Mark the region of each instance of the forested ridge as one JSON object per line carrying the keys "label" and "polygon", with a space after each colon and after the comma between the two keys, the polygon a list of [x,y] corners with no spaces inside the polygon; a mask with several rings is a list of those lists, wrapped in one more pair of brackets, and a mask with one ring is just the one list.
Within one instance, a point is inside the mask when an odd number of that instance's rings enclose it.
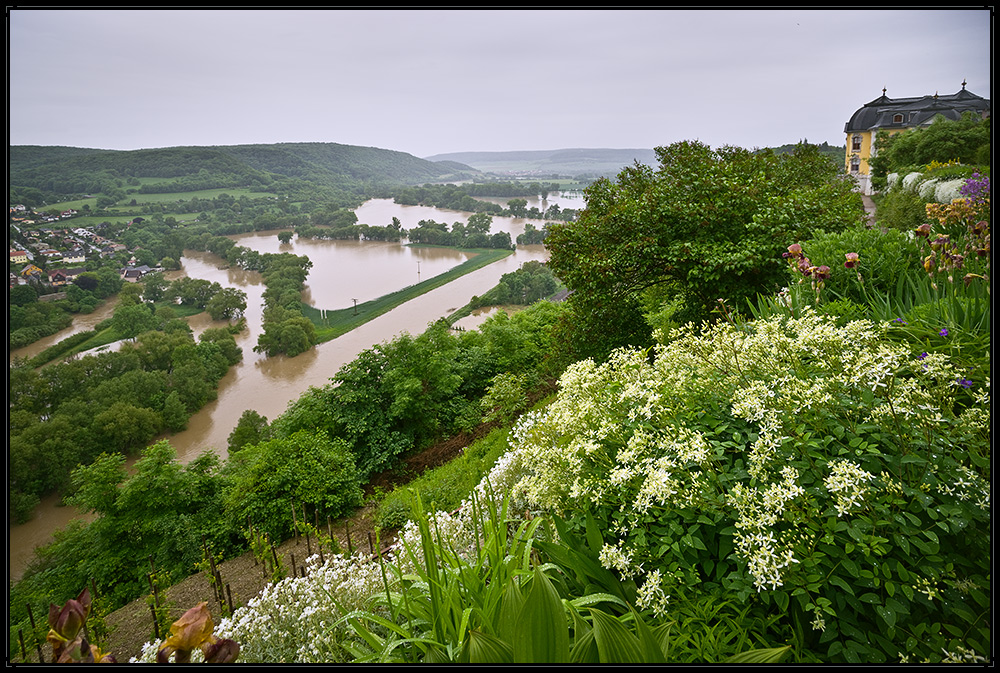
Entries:
{"label": "forested ridge", "polygon": [[12,189],[34,189],[49,194],[64,196],[105,192],[122,187],[116,181],[133,181],[160,178],[164,183],[148,182],[140,187],[144,192],[178,191],[176,180],[181,179],[184,189],[252,187],[268,191],[292,187],[298,180],[325,186],[351,189],[359,186],[419,184],[470,177],[477,171],[452,163],[436,164],[402,152],[329,143],[291,143],[287,144],[164,148],[123,151],[65,147],[15,146],[9,147],[9,183]]}

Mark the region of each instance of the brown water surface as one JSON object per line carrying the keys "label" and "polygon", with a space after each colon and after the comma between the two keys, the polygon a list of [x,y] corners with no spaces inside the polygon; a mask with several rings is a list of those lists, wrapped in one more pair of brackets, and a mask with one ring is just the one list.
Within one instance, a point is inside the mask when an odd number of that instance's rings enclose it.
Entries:
{"label": "brown water surface", "polygon": [[[225,260],[209,253],[186,251],[181,261],[182,270],[167,277],[187,276],[204,279],[241,290],[247,294],[247,329],[235,338],[243,351],[243,361],[231,368],[219,383],[217,398],[190,418],[187,429],[168,438],[182,464],[209,450],[225,457],[228,437],[245,409],[253,409],[271,421],[311,386],[325,386],[341,367],[356,358],[362,351],[406,332],[418,335],[430,323],[466,305],[474,295],[482,295],[497,284],[502,275],[516,270],[523,262],[548,259],[543,246],[524,246],[508,257],[425,294],[344,335],[293,358],[278,356],[269,358],[252,351],[261,332],[263,283],[260,274],[226,266]],[[289,244],[280,244],[274,231],[233,236],[236,244],[262,252],[289,252],[310,257],[312,264],[302,299],[316,308],[331,309],[345,308],[403,288],[453,268],[469,257],[469,253],[447,248],[410,247],[397,243],[295,239]],[[9,528],[9,570],[12,581],[20,577],[36,546],[50,542],[52,532],[79,514],[74,509],[58,506],[58,498],[45,499],[30,522]],[[366,202],[357,212],[360,223],[384,226],[397,217],[405,228],[415,228],[422,218],[443,222],[466,222],[470,214],[419,206],[400,206],[384,198]],[[72,328],[50,338],[52,344],[111,315],[114,306],[104,306],[100,315],[78,316]],[[529,219],[494,218],[491,232],[506,231],[515,239]],[[211,320],[205,312],[188,319],[196,335],[208,327],[226,324]],[[484,316],[465,320],[465,329],[474,328]]]}

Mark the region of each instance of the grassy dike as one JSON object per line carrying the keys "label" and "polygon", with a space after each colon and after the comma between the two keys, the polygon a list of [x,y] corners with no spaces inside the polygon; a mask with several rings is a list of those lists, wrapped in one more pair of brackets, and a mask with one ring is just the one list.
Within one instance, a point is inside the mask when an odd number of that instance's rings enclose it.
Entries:
{"label": "grassy dike", "polygon": [[447,284],[465,275],[513,254],[513,250],[479,249],[469,250],[463,249],[463,252],[473,252],[474,256],[450,270],[424,281],[349,308],[334,310],[323,310],[302,304],[302,314],[312,321],[316,328],[317,343],[322,343],[336,338],[370,321],[405,303],[430,291]]}

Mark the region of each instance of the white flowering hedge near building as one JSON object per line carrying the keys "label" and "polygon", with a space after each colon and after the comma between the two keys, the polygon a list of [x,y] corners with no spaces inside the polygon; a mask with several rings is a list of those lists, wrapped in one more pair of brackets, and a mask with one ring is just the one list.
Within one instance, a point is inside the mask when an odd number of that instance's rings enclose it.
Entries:
{"label": "white flowering hedge near building", "polygon": [[911,172],[904,176],[894,173],[887,176],[887,189],[891,190],[898,187],[917,194],[926,202],[932,202],[948,204],[963,196],[960,190],[967,182],[967,178],[962,178],[947,180],[926,177],[923,173]]}

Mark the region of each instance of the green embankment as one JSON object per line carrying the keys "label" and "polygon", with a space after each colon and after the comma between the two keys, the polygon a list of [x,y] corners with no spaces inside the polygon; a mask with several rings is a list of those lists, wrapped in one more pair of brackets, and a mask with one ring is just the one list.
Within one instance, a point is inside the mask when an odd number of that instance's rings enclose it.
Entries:
{"label": "green embankment", "polygon": [[385,313],[415,298],[512,254],[512,250],[477,249],[464,251],[476,254],[461,264],[448,271],[421,282],[382,296],[376,299],[343,309],[331,310],[322,310],[303,304],[302,313],[316,325],[317,343],[322,343],[336,338]]}
{"label": "green embankment", "polygon": [[[31,365],[35,367],[40,367],[57,360],[62,360],[75,355],[110,345],[121,339],[120,333],[109,325],[110,319],[100,324],[93,330],[78,333],[65,338],[42,351],[30,359]],[[177,317],[182,318],[201,313],[204,309],[190,306],[170,304],[163,302],[156,302],[156,307],[165,306],[171,308]]]}

